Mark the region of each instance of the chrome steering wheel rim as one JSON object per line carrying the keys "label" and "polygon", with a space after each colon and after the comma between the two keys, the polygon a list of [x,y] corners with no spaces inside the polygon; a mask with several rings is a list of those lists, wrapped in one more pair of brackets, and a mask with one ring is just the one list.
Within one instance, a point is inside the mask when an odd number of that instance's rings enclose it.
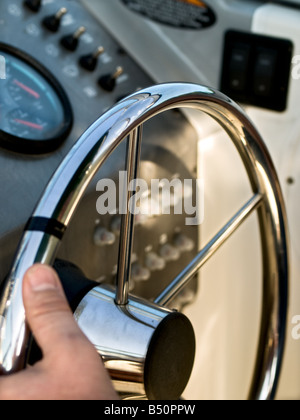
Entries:
{"label": "chrome steering wheel rim", "polygon": [[[6,334],[1,334],[0,349],[0,372],[5,375],[24,368],[29,334],[25,321],[25,316],[22,298],[22,279],[28,268],[35,263],[53,264],[60,243],[80,200],[93,177],[105,161],[124,139],[128,138],[127,165],[129,180],[136,178],[140,158],[139,154],[142,137],[142,126],[148,120],[165,111],[177,108],[192,108],[206,113],[218,122],[229,135],[242,159],[254,194],[250,199],[200,252],[186,269],[156,298],[155,303],[165,305],[180,291],[201,267],[253,211],[257,211],[259,221],[263,263],[263,288],[261,325],[256,364],[249,396],[250,399],[271,399],[275,397],[283,355],[286,329],[288,285],[288,261],[287,226],[284,202],[277,175],[271,159],[262,139],[242,109],[222,93],[204,86],[184,83],[169,83],[151,87],[140,91],[128,97],[114,106],[96,121],[81,137],[63,161],[52,178],[26,227],[0,302],[0,314],[5,320]],[[133,232],[133,215],[125,214],[122,221],[116,296],[116,304],[125,305],[128,299],[129,281]]]}

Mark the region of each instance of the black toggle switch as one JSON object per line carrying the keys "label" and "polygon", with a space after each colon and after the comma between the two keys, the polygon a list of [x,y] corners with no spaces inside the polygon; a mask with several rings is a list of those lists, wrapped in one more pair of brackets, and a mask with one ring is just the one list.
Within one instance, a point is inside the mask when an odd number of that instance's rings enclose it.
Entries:
{"label": "black toggle switch", "polygon": [[60,26],[63,16],[67,13],[67,9],[64,7],[63,7],[55,14],[47,17],[43,19],[43,24],[46,28],[52,32],[57,32]]}
{"label": "black toggle switch", "polygon": [[101,87],[105,90],[109,92],[112,92],[115,88],[117,79],[123,74],[123,68],[119,66],[113,74],[108,74],[101,77],[98,82]]}
{"label": "black toggle switch", "polygon": [[104,48],[103,47],[99,47],[94,53],[86,55],[80,58],[79,62],[81,66],[85,69],[89,71],[94,71],[96,68],[98,61],[98,57],[104,52]]}
{"label": "black toggle switch", "polygon": [[31,11],[35,12],[39,12],[40,8],[41,8],[42,2],[41,0],[25,0],[24,3],[24,5],[30,9]]}
{"label": "black toggle switch", "polygon": [[80,37],[86,32],[86,28],[82,26],[73,34],[69,35],[66,36],[61,39],[61,45],[68,50],[73,52],[74,51],[77,49],[79,42]]}

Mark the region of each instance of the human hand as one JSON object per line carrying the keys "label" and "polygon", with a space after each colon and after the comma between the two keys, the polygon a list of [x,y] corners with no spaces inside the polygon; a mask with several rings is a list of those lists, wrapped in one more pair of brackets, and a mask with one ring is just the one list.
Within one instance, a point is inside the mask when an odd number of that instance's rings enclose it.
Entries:
{"label": "human hand", "polygon": [[35,365],[15,374],[5,377],[0,377],[0,400],[110,400],[118,398],[108,374],[101,360],[94,347],[83,334],[75,321],[64,294],[59,278],[52,268],[44,265],[35,265],[25,273],[23,284],[23,299],[27,321],[34,336],[43,353],[43,359]]}

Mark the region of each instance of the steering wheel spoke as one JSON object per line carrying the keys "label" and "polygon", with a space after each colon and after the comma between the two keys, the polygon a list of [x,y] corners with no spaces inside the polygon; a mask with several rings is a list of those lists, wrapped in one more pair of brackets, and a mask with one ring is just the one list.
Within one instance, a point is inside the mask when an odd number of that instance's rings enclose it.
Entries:
{"label": "steering wheel spoke", "polygon": [[200,269],[215,253],[231,236],[250,215],[262,204],[263,198],[262,194],[255,194],[224,226],[209,242],[184,269],[154,301],[157,305],[168,305],[176,296],[194,277]]}
{"label": "steering wheel spoke", "polygon": [[[129,284],[131,269],[131,261],[134,236],[135,200],[131,200],[136,191],[136,182],[138,175],[141,151],[142,133],[143,126],[140,126],[131,132],[127,140],[126,166],[127,178],[127,185],[131,184],[133,188],[124,193],[124,203],[119,203],[123,213],[121,220],[120,238],[118,262],[117,280],[116,299],[117,305],[126,305],[128,302]],[[129,208],[129,203],[131,204],[130,209]]]}

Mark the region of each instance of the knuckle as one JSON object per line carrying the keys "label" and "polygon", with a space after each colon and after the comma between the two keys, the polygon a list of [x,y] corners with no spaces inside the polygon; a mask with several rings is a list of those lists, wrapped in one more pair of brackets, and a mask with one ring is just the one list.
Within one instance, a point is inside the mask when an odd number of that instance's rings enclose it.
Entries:
{"label": "knuckle", "polygon": [[49,291],[45,291],[41,292],[35,296],[34,300],[31,304],[29,309],[32,316],[37,317],[41,317],[46,315],[50,313],[67,313],[71,311],[65,300],[62,296],[58,295],[57,292]]}

